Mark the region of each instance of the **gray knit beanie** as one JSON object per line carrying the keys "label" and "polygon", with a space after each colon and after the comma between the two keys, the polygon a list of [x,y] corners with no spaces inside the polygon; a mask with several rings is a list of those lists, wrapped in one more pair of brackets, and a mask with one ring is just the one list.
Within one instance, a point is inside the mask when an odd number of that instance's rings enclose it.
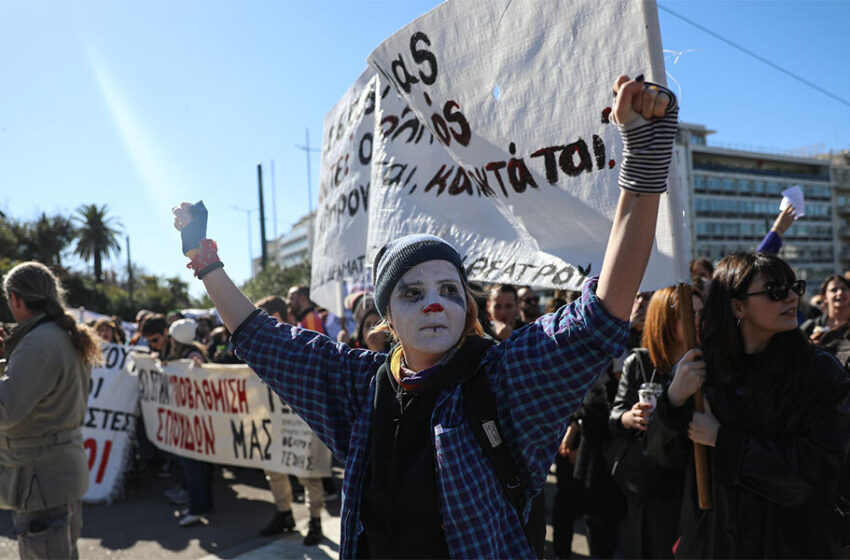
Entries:
{"label": "gray knit beanie", "polygon": [[382,318],[386,315],[391,293],[399,279],[409,270],[417,265],[430,260],[443,260],[447,261],[456,267],[464,284],[467,280],[461,257],[455,249],[449,243],[438,237],[426,234],[415,234],[402,237],[386,244],[377,254],[374,261],[373,272],[375,291],[374,295],[377,310]]}

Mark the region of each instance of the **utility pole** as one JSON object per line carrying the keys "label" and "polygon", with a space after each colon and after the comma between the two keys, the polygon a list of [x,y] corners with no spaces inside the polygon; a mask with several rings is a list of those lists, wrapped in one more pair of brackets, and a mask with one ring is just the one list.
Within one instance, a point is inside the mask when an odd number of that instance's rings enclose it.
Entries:
{"label": "utility pole", "polygon": [[277,218],[276,209],[277,211],[276,197],[276,193],[275,170],[274,161],[272,158],[271,163],[271,183],[273,202],[273,238],[275,241],[278,239]]}
{"label": "utility pole", "polygon": [[259,202],[259,218],[260,226],[261,248],[261,270],[265,271],[267,264],[267,244],[265,228],[265,216],[263,196],[262,171],[261,164],[257,164]]}
{"label": "utility pole", "polygon": [[305,136],[306,142],[304,146],[295,145],[295,147],[306,152],[307,170],[308,205],[310,215],[313,212],[312,207],[311,180],[310,152],[320,153],[320,149],[310,147],[309,132],[309,128],[305,128]]}
{"label": "utility pole", "polygon": [[131,309],[135,309],[133,296],[134,286],[133,275],[131,262],[130,245],[130,236],[126,234],[127,261],[128,281],[129,304]]}

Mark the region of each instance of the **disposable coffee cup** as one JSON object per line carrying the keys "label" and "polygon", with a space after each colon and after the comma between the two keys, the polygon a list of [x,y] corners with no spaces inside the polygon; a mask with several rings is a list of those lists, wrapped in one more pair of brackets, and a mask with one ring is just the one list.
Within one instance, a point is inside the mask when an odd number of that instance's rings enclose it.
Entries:
{"label": "disposable coffee cup", "polygon": [[638,392],[640,404],[650,404],[651,408],[651,412],[655,410],[657,404],[657,400],[661,395],[663,391],[663,387],[659,383],[649,382],[641,384]]}

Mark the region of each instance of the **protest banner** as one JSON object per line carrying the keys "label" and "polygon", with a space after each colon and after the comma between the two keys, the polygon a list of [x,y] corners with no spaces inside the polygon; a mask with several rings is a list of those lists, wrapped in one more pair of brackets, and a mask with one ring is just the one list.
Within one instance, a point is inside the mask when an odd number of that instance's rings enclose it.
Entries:
{"label": "protest banner", "polygon": [[331,454],[306,424],[273,394],[247,366],[214,364],[196,365],[190,360],[171,361],[164,365],[147,355],[135,353],[132,357],[138,378],[141,410],[148,439],[161,449],[185,457],[214,463],[256,468],[308,477],[330,476]]}
{"label": "protest banner", "polygon": [[83,443],[88,456],[89,476],[89,487],[82,500],[87,503],[100,502],[111,503],[121,494],[123,477],[132,459],[133,441],[138,410],[138,384],[136,376],[128,368],[128,355],[135,348],[117,344],[105,343],[101,346],[104,358],[103,365],[93,368],[87,410],[82,425]]}
{"label": "protest banner", "polygon": [[[376,96],[378,126],[375,131],[367,261],[388,241],[408,233],[433,232],[459,248],[471,280],[578,289],[585,277],[599,273],[619,195],[617,181],[622,143],[615,125],[608,120],[613,100],[610,88],[618,74],[645,74],[648,81],[666,83],[655,3],[649,0],[599,3],[594,1],[518,0],[511,2],[473,1],[444,3],[390,37],[371,54],[368,62],[380,73],[379,91],[390,83],[414,116],[428,128],[449,157],[441,156],[432,143],[408,142],[409,135],[391,129],[387,117],[401,114],[392,94]],[[688,278],[689,236],[684,220],[684,206],[674,162],[668,181],[669,194],[662,196],[655,244],[644,279],[644,288],[657,287]]]}
{"label": "protest banner", "polygon": [[344,316],[343,299],[352,287],[368,285],[370,281],[365,260],[368,218],[372,146],[374,127],[374,90],[377,79],[370,70],[363,73],[334,107],[325,116],[323,127],[322,155],[320,170],[319,204],[316,217],[311,276],[311,298],[340,317]]}

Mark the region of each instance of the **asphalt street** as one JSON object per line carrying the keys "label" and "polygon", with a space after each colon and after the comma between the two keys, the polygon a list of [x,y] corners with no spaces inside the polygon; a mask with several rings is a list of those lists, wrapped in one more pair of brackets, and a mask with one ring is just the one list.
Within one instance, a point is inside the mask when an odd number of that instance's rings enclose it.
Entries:
{"label": "asphalt street", "polygon": [[[124,496],[111,505],[85,505],[83,511],[84,524],[79,545],[80,558],[125,560],[196,559],[234,558],[244,560],[294,558],[337,559],[339,537],[339,499],[327,503],[323,519],[324,541],[317,547],[304,547],[301,541],[308,522],[308,514],[304,504],[293,504],[293,510],[300,533],[277,538],[261,538],[258,532],[269,520],[274,510],[272,497],[262,471],[222,467],[215,470],[213,481],[215,512],[206,516],[206,523],[182,529],[177,524],[179,507],[172,505],[162,493],[176,483],[170,478],[160,478],[153,473],[128,481]],[[0,558],[17,558],[17,546],[13,536],[11,516],[8,512],[0,512]],[[573,546],[574,557],[584,557],[588,553],[582,524],[577,523]],[[555,488],[554,476],[550,476],[550,482],[547,486],[547,506],[550,511]],[[547,557],[551,557],[551,525],[547,532]],[[341,471],[337,469],[336,482],[339,488]]]}

